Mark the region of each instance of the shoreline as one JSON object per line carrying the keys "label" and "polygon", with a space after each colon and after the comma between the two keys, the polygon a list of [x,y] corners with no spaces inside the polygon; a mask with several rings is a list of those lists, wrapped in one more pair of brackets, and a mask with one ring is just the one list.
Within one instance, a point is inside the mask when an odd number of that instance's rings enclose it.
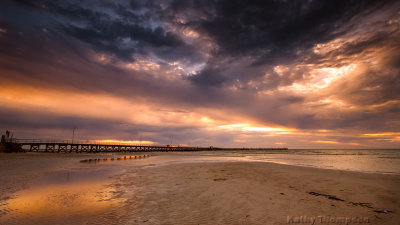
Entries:
{"label": "shoreline", "polygon": [[[292,166],[307,167],[321,169],[335,170],[375,174],[387,174],[400,175],[400,164],[397,162],[400,157],[398,154],[394,155],[388,154],[379,156],[375,154],[359,154],[355,153],[349,154],[295,154],[277,153],[267,154],[253,153],[250,151],[246,151],[238,153],[238,151],[200,151],[196,152],[117,152],[79,153],[65,153],[37,152],[15,153],[0,153],[0,160],[5,159],[12,159],[24,157],[29,158],[43,157],[48,158],[77,158],[92,159],[104,156],[105,157],[117,157],[127,155],[135,155],[144,154],[156,156],[189,157],[198,157],[219,159],[219,158],[234,159],[244,159],[241,161],[258,162],[266,162]],[[381,163],[373,167],[368,167],[370,162],[364,162],[362,159],[366,159],[371,160]],[[360,157],[351,161],[350,161],[345,157]],[[329,158],[328,162],[322,158],[318,157],[324,157]],[[313,161],[306,161],[313,157]],[[306,152],[310,151],[313,152],[316,150],[306,150]],[[342,161],[346,160],[349,162],[343,163]],[[330,163],[329,160],[336,160]],[[338,150],[343,151],[343,149]]]}

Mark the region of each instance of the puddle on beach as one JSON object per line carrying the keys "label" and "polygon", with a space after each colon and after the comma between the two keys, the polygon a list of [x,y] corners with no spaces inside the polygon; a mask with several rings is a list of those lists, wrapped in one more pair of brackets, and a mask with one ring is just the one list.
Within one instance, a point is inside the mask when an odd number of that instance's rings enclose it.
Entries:
{"label": "puddle on beach", "polygon": [[110,224],[122,200],[114,197],[116,192],[115,187],[111,185],[112,177],[124,171],[119,167],[112,166],[108,167],[96,168],[85,170],[79,169],[79,170],[60,173],[38,179],[27,189],[14,193],[9,200],[0,201],[0,224],[85,224],[94,222],[97,224]]}

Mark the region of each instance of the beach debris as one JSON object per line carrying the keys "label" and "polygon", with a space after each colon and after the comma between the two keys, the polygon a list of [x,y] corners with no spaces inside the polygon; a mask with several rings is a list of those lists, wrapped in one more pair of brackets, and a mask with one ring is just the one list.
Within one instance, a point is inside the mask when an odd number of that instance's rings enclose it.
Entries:
{"label": "beach debris", "polygon": [[279,193],[282,195],[284,195],[284,193]]}
{"label": "beach debris", "polygon": [[[331,195],[318,193],[316,192],[309,192],[307,193],[316,196],[323,196],[333,200],[342,201],[347,202],[347,205],[358,206],[364,207],[372,209],[374,209],[373,205],[372,203],[360,202],[348,202],[344,200]],[[381,210],[375,209],[374,212],[378,213],[382,213],[386,214],[389,213],[393,213],[393,211],[388,209],[385,209]],[[330,205],[333,206],[335,205]],[[377,218],[379,218],[378,216]]]}
{"label": "beach debris", "polygon": [[374,210],[374,212],[379,213],[386,213],[384,214],[389,213],[393,213],[393,211],[386,209],[382,210]]}
{"label": "beach debris", "polygon": [[228,179],[225,178],[216,178],[212,180],[216,181],[224,181]]}
{"label": "beach debris", "polygon": [[150,157],[150,155],[136,155],[132,156],[123,156],[119,157],[105,158],[87,159],[79,161],[82,163],[94,163],[108,161],[121,160],[136,159]]}
{"label": "beach debris", "polygon": [[339,201],[344,201],[344,200],[332,195],[318,193],[316,192],[308,192],[308,194],[316,196],[323,196],[328,198],[329,199]]}
{"label": "beach debris", "polygon": [[372,205],[372,203],[355,202],[349,202],[347,203],[355,206],[360,206],[369,208],[373,208]]}

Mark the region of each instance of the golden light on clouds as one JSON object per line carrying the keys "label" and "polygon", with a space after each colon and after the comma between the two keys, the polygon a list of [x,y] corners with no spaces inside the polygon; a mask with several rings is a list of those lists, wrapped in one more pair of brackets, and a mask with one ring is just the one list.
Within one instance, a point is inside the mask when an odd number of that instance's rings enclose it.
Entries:
{"label": "golden light on clouds", "polygon": [[[295,82],[289,86],[281,87],[278,89],[281,91],[290,91],[301,94],[306,94],[318,92],[328,87],[333,83],[353,73],[357,68],[357,64],[351,64],[346,66],[338,67],[332,67],[314,68],[310,65],[305,66],[310,69],[309,79],[306,79],[300,82]],[[276,68],[277,73],[282,73],[282,67]]]}
{"label": "golden light on clouds", "polygon": [[315,140],[317,141],[313,141],[311,142],[317,143],[332,144],[341,144],[335,141],[331,141],[319,140]]}
{"label": "golden light on clouds", "polygon": [[340,142],[336,141],[328,140],[318,140],[314,141],[311,142],[315,143],[330,144],[339,145],[352,145],[357,146],[362,144],[359,143],[352,142],[348,143]]}
{"label": "golden light on clouds", "polygon": [[322,43],[316,44],[313,48],[313,52],[316,54],[320,55],[324,55],[330,52],[340,49],[344,45],[352,40],[341,38],[337,38],[333,40],[326,43]]}
{"label": "golden light on clouds", "polygon": [[290,71],[290,68],[287,67],[283,65],[279,65],[274,67],[274,71],[280,76],[281,76],[286,72]]}
{"label": "golden light on clouds", "polygon": [[[233,113],[227,114],[222,111],[206,108],[193,108],[189,111],[181,110],[175,110],[167,106],[151,103],[143,99],[130,100],[115,96],[74,91],[68,92],[50,89],[42,89],[26,86],[5,85],[0,87],[0,95],[4,97],[0,99],[0,104],[16,109],[39,111],[44,111],[62,116],[72,116],[104,119],[122,122],[128,124],[158,126],[180,127],[185,126],[205,130],[210,136],[227,132],[232,135],[232,142],[246,146],[252,138],[275,138],[265,140],[264,144],[255,144],[251,142],[252,146],[271,146],[271,142],[284,147],[293,140],[303,140],[307,138],[309,143],[329,145],[354,146],[364,146],[360,141],[340,141],[340,137],[349,138],[365,138],[369,141],[375,141],[391,143],[396,143],[400,141],[400,132],[360,133],[355,131],[320,129],[308,130],[291,127],[273,126],[267,126],[253,122],[237,123],[237,121],[252,121],[247,118]],[[144,131],[140,134],[136,134],[133,139],[98,139],[96,141],[120,144],[144,145],[165,144],[168,142],[159,142],[150,141],[144,137],[142,141],[138,140],[139,135],[147,136]],[[345,103],[331,99],[324,99],[322,103],[341,106]]]}
{"label": "golden light on clouds", "polygon": [[312,73],[313,80],[312,78],[311,82],[312,84],[311,86],[313,87],[320,88],[320,89],[328,87],[331,83],[346,76],[352,72],[357,68],[356,64],[351,64],[349,65],[337,68],[332,68],[328,67],[316,69],[310,73]]}
{"label": "golden light on clouds", "polygon": [[289,128],[285,128],[267,127],[263,127],[253,126],[249,124],[231,124],[227,125],[222,125],[218,126],[219,129],[236,130],[242,131],[245,132],[256,132],[275,133],[287,133],[295,131],[295,129]]}
{"label": "golden light on clouds", "polygon": [[7,85],[5,86],[0,86],[0,93],[3,97],[0,100],[0,104],[5,105],[10,108],[25,110],[42,111],[64,116],[74,116],[96,118],[109,119],[134,124],[155,125],[164,124],[172,127],[188,125],[193,126],[214,126],[218,122],[213,119],[206,116],[201,112],[176,110],[167,106],[149,102],[144,99],[138,98],[128,100],[120,97],[103,94],[99,94],[71,91],[60,91],[51,89],[39,88],[41,89],[28,86],[21,86]]}
{"label": "golden light on clouds", "polygon": [[242,128],[242,131],[248,131],[265,132],[283,132],[292,131],[289,129],[276,128],[268,127],[256,127],[250,126],[246,126]]}
{"label": "golden light on clouds", "polygon": [[201,35],[197,32],[195,30],[186,28],[182,33],[183,33],[184,37],[194,39],[201,37],[199,36]]}
{"label": "golden light on clouds", "polygon": [[375,140],[381,141],[396,142],[400,142],[400,132],[384,132],[380,133],[372,133],[362,134],[365,136],[375,138]]}
{"label": "golden light on clouds", "polygon": [[94,54],[94,59],[99,62],[105,64],[107,64],[111,62],[111,56],[110,56],[106,54]]}
{"label": "golden light on clouds", "polygon": [[151,141],[141,140],[129,140],[131,141],[123,140],[94,140],[94,142],[110,144],[123,145],[154,145],[158,143],[156,143]]}
{"label": "golden light on clouds", "polygon": [[385,132],[381,133],[367,133],[362,135],[375,137],[386,136],[395,136],[399,135],[400,137],[400,132]]}
{"label": "golden light on clouds", "polygon": [[134,62],[130,63],[123,64],[122,66],[128,69],[139,71],[155,71],[160,69],[160,65],[152,60],[135,60]]}

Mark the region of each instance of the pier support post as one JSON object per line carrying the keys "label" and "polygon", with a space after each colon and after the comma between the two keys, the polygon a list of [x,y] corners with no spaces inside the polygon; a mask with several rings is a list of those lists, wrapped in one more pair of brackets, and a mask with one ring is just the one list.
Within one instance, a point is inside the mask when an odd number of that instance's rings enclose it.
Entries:
{"label": "pier support post", "polygon": [[54,152],[55,148],[55,144],[46,144],[45,152],[46,150],[46,152],[50,151]]}

